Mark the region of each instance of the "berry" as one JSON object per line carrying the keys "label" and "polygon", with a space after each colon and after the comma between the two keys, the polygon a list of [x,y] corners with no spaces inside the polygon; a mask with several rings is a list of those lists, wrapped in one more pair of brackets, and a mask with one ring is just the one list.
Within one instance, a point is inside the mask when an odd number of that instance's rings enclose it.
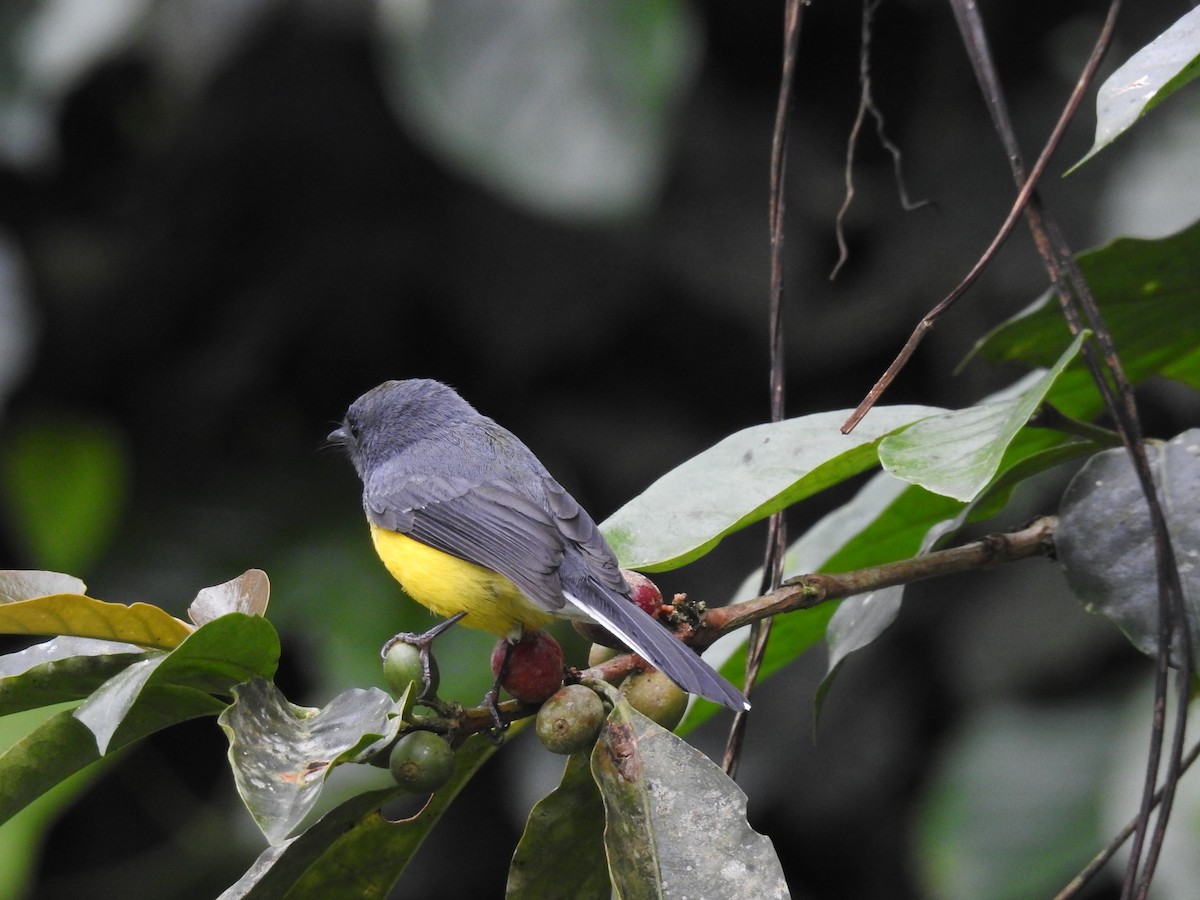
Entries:
{"label": "berry", "polygon": [[539,710],[536,720],[536,732],[545,749],[555,753],[570,754],[585,750],[593,744],[605,719],[605,710],[600,698],[592,689],[580,684],[571,684],[563,687],[550,697]]}
{"label": "berry", "polygon": [[598,643],[594,643],[589,650],[588,661],[588,666],[593,667],[601,664],[619,655],[621,651],[603,644]]}
{"label": "berry", "polygon": [[681,721],[687,705],[688,694],[659,671],[638,672],[628,677],[621,686],[620,691],[632,707],[660,725],[668,729],[674,729]]}
{"label": "berry", "polygon": [[431,684],[425,689],[420,649],[410,644],[398,641],[390,647],[383,661],[383,674],[385,682],[393,696],[399,698],[413,685],[411,696],[414,698],[424,692],[431,696],[435,695],[438,687],[439,677],[436,661],[431,656],[430,663]]}
{"label": "berry", "polygon": [[454,753],[444,738],[430,731],[414,731],[403,736],[398,740],[389,757],[389,768],[398,785],[413,793],[431,793],[445,784],[453,773],[455,764]]}
{"label": "berry", "polygon": [[[629,586],[630,590],[627,599],[652,617],[659,618],[663,603],[661,591],[648,577],[639,572],[622,569],[621,573]],[[586,639],[596,644],[621,649],[627,649],[621,641],[610,633],[602,626],[592,622],[576,621],[573,624],[577,632]]]}
{"label": "berry", "polygon": [[639,572],[622,569],[621,573],[630,587],[629,599],[637,605],[645,612],[654,618],[658,618],[663,602],[663,598],[660,590],[650,578]]}
{"label": "berry", "polygon": [[593,643],[616,649],[624,649],[623,643],[602,626],[593,622],[576,620],[572,622],[573,626],[578,633],[587,640]]}
{"label": "berry", "polygon": [[501,685],[511,696],[522,702],[534,704],[543,702],[557,691],[562,682],[563,672],[563,653],[557,641],[544,630],[527,630],[519,641],[510,644],[505,638],[498,642],[492,653],[491,664],[493,674],[499,677],[507,652],[507,661]]}

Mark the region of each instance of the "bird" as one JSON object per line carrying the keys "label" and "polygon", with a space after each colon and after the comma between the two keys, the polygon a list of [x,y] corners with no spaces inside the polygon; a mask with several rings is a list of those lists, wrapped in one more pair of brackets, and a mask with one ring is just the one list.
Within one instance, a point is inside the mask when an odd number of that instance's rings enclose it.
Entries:
{"label": "bird", "polygon": [[474,408],[451,387],[433,379],[415,378],[383,382],[356,399],[327,440],[344,448],[363,483],[362,503],[376,551],[387,569],[410,597],[439,615],[460,618],[463,624],[516,641],[526,629],[539,629],[557,618],[591,621],[602,626],[683,689],[735,710],[750,709],[745,697],[662,624],[629,599],[630,590],[615,555],[593,519],[551,475],[537,457],[517,436]]}

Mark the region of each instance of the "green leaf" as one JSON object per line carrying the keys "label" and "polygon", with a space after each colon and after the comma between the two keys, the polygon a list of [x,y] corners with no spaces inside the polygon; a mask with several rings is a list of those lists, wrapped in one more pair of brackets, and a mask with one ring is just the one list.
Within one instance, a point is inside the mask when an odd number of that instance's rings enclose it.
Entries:
{"label": "green leaf", "polygon": [[[168,706],[178,698],[186,702],[197,702],[192,694],[229,696],[234,686],[255,677],[268,677],[274,673],[280,653],[278,636],[269,622],[260,617],[232,613],[199,628],[170,653],[161,654],[136,662],[106,682],[77,709],[75,714],[95,735],[100,753],[106,752],[110,742],[139,706]],[[225,705],[215,700],[214,712],[220,712]]]}
{"label": "green leaf", "polygon": [[1094,144],[1085,156],[1068,171],[1073,172],[1131,127],[1138,119],[1200,74],[1200,9],[1192,9],[1164,32],[1140,50],[1108,77],[1097,92],[1097,122]]}
{"label": "green leaf", "polygon": [[57,594],[0,604],[0,633],[42,635],[69,635],[125,642],[158,649],[172,649],[194,632],[192,627],[155,606],[143,603],[126,605],[102,601],[78,594]]}
{"label": "green leaf", "polygon": [[568,757],[562,779],[558,787],[534,806],[529,815],[524,833],[516,849],[508,877],[506,896],[513,898],[537,897],[546,900],[608,900],[612,892],[604,850],[604,804],[592,775],[588,756],[582,752]]}
{"label": "green leaf", "polygon": [[873,466],[877,461],[876,445],[886,434],[943,410],[920,406],[877,407],[849,436],[838,430],[850,411],[825,412],[748,428],[734,434],[666,474],[611,516],[601,528],[625,568],[655,571],[675,568],[706,554],[726,536]]}
{"label": "green leaf", "polygon": [[[417,815],[400,821],[389,821],[380,811],[381,805],[399,794],[398,787],[359,795],[344,802],[296,837],[265,851],[241,879],[222,894],[219,900],[272,900],[286,896],[290,900],[323,900],[340,897],[385,897],[449,805],[498,747],[480,735],[472,735],[455,752],[455,772],[445,786],[435,792]],[[507,732],[510,736],[520,731],[529,720],[514,723]]]}
{"label": "green leaf", "polygon": [[5,822],[38,797],[76,772],[99,759],[94,738],[90,731],[75,719],[69,709],[58,712],[0,755],[0,822]]}
{"label": "green leaf", "polygon": [[[1034,474],[1097,451],[1092,442],[1064,442],[1064,436],[1046,429],[1023,429],[1007,450],[1001,470],[990,486],[970,505],[914,486],[906,486],[885,472],[877,475],[847,504],[823,518],[789,548],[785,557],[785,578],[813,572],[844,572],[911,557],[947,539],[966,523],[983,520],[1001,511],[1016,486]],[[854,597],[777,617],[760,674],[760,683],[826,638],[835,665],[851,651],[867,645],[873,629],[876,637],[889,623],[888,607],[896,603],[891,596],[878,612],[852,632],[828,634],[834,611],[867,602]],[[677,732],[684,734],[710,718],[720,708],[708,702],[695,702]],[[719,671],[736,682],[744,676],[746,656],[744,640]],[[749,575],[734,600],[753,598],[761,581],[761,572]],[[832,667],[819,687],[816,701],[818,714],[836,671]],[[843,615],[854,616],[853,608]],[[851,649],[841,646],[844,639]]]}
{"label": "green leaf", "polygon": [[[0,823],[6,821],[35,799],[76,772],[101,758],[93,732],[75,717],[71,709],[56,714],[0,756]],[[143,703],[136,706],[108,748],[110,753],[163,728],[205,715],[214,715],[223,707],[222,703],[201,692],[177,689],[163,692],[158,696],[159,703]]]}
{"label": "green leaf", "polygon": [[[876,475],[844,506],[825,516],[789,547],[785,555],[784,574],[786,578],[814,572],[848,571],[908,557],[916,553],[930,528],[960,512],[962,503],[901,482],[885,472]],[[797,611],[776,618],[760,672],[760,683],[824,640],[830,620],[839,604],[825,603],[811,609]],[[702,724],[719,709],[713,703],[694,702],[677,732],[683,734]],[[719,670],[736,683],[744,677],[746,661],[745,639]],[[762,572],[750,575],[733,600],[746,599],[756,595]]]}
{"label": "green leaf", "polygon": [[55,594],[82,594],[86,592],[86,586],[81,580],[72,576],[54,572],[27,570],[2,570],[0,574],[0,604]]}
{"label": "green leaf", "polygon": [[879,457],[884,469],[900,479],[965,502],[972,500],[993,480],[1011,443],[1040,406],[1048,392],[1070,362],[1077,356],[1088,332],[1084,332],[1075,338],[1049,371],[1019,384],[1003,398],[927,418],[883,439],[879,446]]}
{"label": "green leaf", "polygon": [[84,698],[132,663],[148,656],[142,648],[128,644],[69,637],[62,637],[0,657],[0,715]]}
{"label": "green leaf", "polygon": [[545,0],[533,8],[522,0],[443,0],[417,8],[404,0],[384,0],[379,5],[380,60],[384,86],[412,133],[448,161],[510,200],[543,214],[587,218],[625,216],[646,209],[658,194],[674,112],[698,60],[699,36],[690,7],[675,0],[629,0],[600,4]]}
{"label": "green leaf", "polygon": [[[1135,385],[1157,374],[1200,389],[1200,222],[1172,236],[1152,240],[1121,238],[1103,247],[1078,254],[1078,261],[1112,336],[1127,376]],[[1055,297],[1050,292],[981,339],[971,352],[999,362],[1016,361],[1029,366],[1049,367],[1058,359],[1071,340]],[[1049,391],[1048,401],[1066,414],[1087,420],[1102,410],[1102,401],[1082,361],[1075,361]]]}
{"label": "green leaf", "polygon": [[235,702],[218,718],[230,741],[229,755],[238,791],[252,816],[271,844],[279,844],[295,829],[316,804],[325,778],[332,767],[360,746],[367,735],[373,743],[393,738],[402,723],[392,698],[378,688],[350,690],[338,695],[322,710],[291,705],[275,685],[263,679],[255,679],[235,689]]}
{"label": "green leaf", "polygon": [[251,569],[236,578],[219,585],[202,589],[189,606],[188,613],[192,622],[199,626],[228,613],[236,612],[256,616],[264,616],[268,605],[270,590],[269,579],[264,571],[257,569]]}
{"label": "green leaf", "polygon": [[[1102,614],[1115,622],[1138,649],[1151,656],[1157,655],[1159,644],[1159,597],[1155,544],[1147,503],[1126,450],[1114,449],[1093,456],[1073,478],[1062,498],[1055,540],[1057,553],[1070,587],[1089,612]],[[1200,429],[1189,429],[1165,444],[1147,444],[1146,451],[1178,566],[1193,653],[1200,659],[1200,569],[1194,564],[1200,548]],[[1172,646],[1172,663],[1179,664],[1178,647]]]}
{"label": "green leaf", "polygon": [[15,534],[37,565],[56,570],[83,570],[92,564],[109,545],[127,492],[128,464],[122,438],[111,426],[76,418],[66,418],[29,424],[14,430],[0,453],[0,481],[7,499]]}
{"label": "green leaf", "polygon": [[[104,766],[92,766],[65,779],[40,795],[0,826],[0,884],[5,885],[6,897],[33,897],[32,886],[38,871],[40,860],[45,854],[44,845],[48,835],[63,816],[63,812],[104,770]],[[0,718],[0,753],[30,733],[49,718],[61,711],[61,705],[25,711]]]}
{"label": "green leaf", "polygon": [[702,753],[619,700],[614,706],[591,754],[591,770],[604,800],[606,817],[605,844],[616,896],[630,898],[665,896],[669,886],[670,896],[782,898],[789,896],[781,865],[769,838],[754,831],[746,821],[746,797],[739,787]]}

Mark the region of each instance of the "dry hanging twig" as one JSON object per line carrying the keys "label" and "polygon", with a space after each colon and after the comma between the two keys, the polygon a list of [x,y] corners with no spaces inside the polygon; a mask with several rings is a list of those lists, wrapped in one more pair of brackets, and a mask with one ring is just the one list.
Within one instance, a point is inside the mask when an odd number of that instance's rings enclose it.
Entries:
{"label": "dry hanging twig", "polygon": [[[769,208],[771,258],[770,269],[769,339],[771,360],[770,393],[772,421],[782,421],[784,413],[783,265],[787,128],[798,51],[800,27],[804,3],[800,0],[788,0],[785,10],[783,59],[781,81],[772,141]],[[786,543],[785,519],[782,511],[770,516],[764,572],[763,593],[778,586],[781,580]],[[754,623],[750,635],[743,692],[749,697],[760,670],[770,632],[770,619]],[[736,712],[721,765],[730,778],[735,775],[746,728],[747,711]]]}

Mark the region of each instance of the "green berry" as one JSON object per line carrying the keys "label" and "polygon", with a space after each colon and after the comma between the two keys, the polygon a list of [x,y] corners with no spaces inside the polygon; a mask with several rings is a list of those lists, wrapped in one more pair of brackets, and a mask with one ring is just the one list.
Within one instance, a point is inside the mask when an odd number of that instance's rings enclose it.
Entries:
{"label": "green berry", "polygon": [[593,643],[589,651],[588,660],[588,666],[591,667],[597,666],[619,655],[623,651],[597,643]]}
{"label": "green berry", "polygon": [[[425,693],[424,674],[422,666],[420,649],[404,642],[397,642],[389,648],[383,662],[383,676],[391,694],[397,698],[403,697],[408,690],[408,698],[401,716],[407,719],[414,701]],[[427,692],[430,697],[436,695],[439,679],[436,661],[431,656],[430,661],[431,682]]]}
{"label": "green berry", "polygon": [[620,692],[633,708],[657,723],[668,729],[673,729],[680,723],[687,706],[688,694],[659,671],[638,672],[628,677],[621,686]]}
{"label": "green berry", "polygon": [[585,750],[593,744],[605,719],[604,706],[598,695],[592,689],[580,684],[572,684],[561,688],[545,702],[539,711],[536,720],[536,732],[544,747],[554,753],[569,754]]}
{"label": "green berry", "polygon": [[453,773],[455,764],[454,753],[445,739],[430,731],[414,731],[405,735],[398,740],[390,755],[389,768],[398,785],[413,793],[430,793],[443,786]]}

